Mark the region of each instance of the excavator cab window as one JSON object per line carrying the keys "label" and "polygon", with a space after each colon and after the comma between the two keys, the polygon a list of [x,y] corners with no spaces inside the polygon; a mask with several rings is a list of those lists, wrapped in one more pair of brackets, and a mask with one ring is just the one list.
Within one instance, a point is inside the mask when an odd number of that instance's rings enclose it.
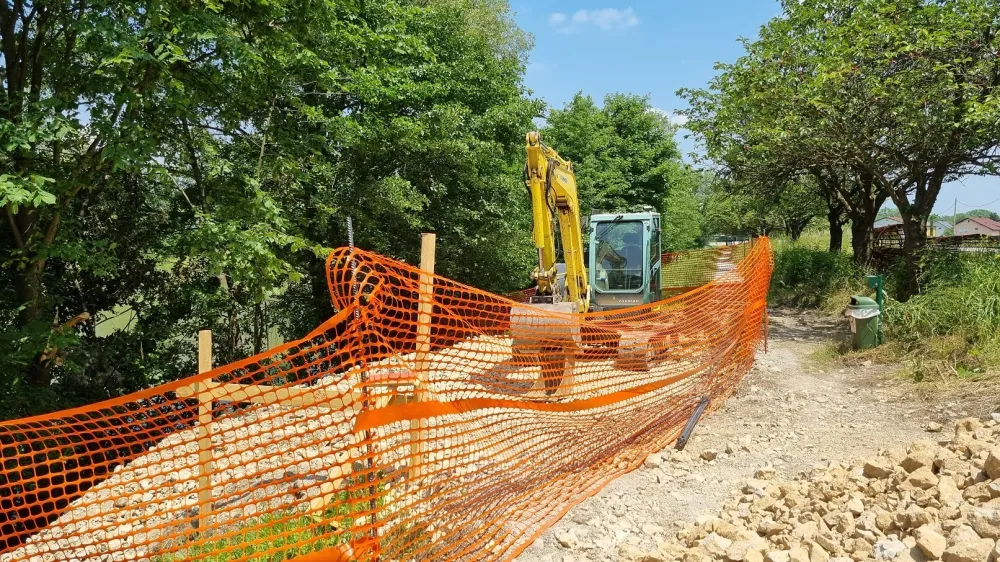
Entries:
{"label": "excavator cab window", "polygon": [[597,225],[596,239],[597,249],[595,258],[596,276],[596,288],[600,291],[640,291],[643,287],[646,268],[644,257],[645,246],[643,232],[644,226],[641,221],[617,221]]}

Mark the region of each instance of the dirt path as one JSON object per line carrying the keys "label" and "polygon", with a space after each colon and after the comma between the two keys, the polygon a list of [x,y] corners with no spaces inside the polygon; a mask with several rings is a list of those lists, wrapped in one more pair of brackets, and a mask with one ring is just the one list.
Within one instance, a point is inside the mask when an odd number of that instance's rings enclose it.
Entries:
{"label": "dirt path", "polygon": [[[847,326],[844,320],[789,311],[772,311],[769,351],[758,355],[757,362],[735,397],[700,423],[682,455],[665,454],[659,467],[656,458],[647,460],[647,466],[616,480],[596,496],[576,507],[517,559],[524,562],[568,562],[618,560],[621,546],[628,543],[655,552],[658,541],[677,530],[676,522],[689,522],[704,514],[717,514],[729,490],[739,487],[759,469],[771,465],[780,474],[790,476],[827,460],[847,461],[876,454],[880,449],[902,446],[925,435],[928,422],[947,422],[971,414],[953,403],[934,407],[922,401],[909,383],[891,379],[888,368],[865,364],[848,367],[814,358],[833,337],[843,336]],[[707,449],[718,454],[710,463],[700,458]]]}

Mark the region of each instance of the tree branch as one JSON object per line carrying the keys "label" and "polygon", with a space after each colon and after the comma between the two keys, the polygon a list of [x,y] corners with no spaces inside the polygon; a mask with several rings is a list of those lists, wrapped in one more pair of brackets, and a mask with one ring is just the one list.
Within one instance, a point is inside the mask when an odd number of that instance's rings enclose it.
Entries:
{"label": "tree branch", "polygon": [[185,116],[182,120],[182,125],[185,136],[185,141],[184,145],[187,150],[191,165],[193,179],[200,192],[202,205],[205,203],[206,192],[197,152],[194,146],[193,140],[187,118]]}
{"label": "tree branch", "polygon": [[22,236],[10,207],[5,207],[6,213],[11,231],[18,246],[22,250],[25,246]]}
{"label": "tree branch", "polygon": [[49,21],[51,17],[51,12],[43,7],[38,19],[38,23],[31,55],[31,78],[29,86],[29,100],[34,103],[40,101],[43,79],[43,73],[42,48],[49,26]]}

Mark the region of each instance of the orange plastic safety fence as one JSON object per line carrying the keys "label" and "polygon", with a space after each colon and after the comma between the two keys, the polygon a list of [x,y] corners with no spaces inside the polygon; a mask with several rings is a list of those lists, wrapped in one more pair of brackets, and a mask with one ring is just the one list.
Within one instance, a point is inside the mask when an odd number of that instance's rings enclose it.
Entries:
{"label": "orange plastic safety fence", "polygon": [[0,499],[1,561],[278,560],[304,555],[303,560],[510,560],[571,507],[670,442],[703,396],[718,406],[748,370],[762,338],[772,258],[767,238],[748,246],[712,251],[713,259],[689,260],[709,283],[659,303],[615,312],[573,315],[553,313],[481,291],[369,252],[336,250],[328,261],[330,290],[339,313],[303,339],[213,371],[101,404],[0,424]]}

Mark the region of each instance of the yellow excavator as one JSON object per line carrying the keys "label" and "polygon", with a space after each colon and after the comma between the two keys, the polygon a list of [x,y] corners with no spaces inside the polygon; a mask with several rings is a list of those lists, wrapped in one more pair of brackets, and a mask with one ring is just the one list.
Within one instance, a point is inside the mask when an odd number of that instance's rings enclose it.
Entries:
{"label": "yellow excavator", "polygon": [[[584,245],[584,226],[581,221],[576,179],[572,163],[543,143],[537,131],[526,134],[525,184],[530,196],[533,220],[532,236],[538,255],[538,264],[532,273],[537,289],[527,305],[512,309],[511,326],[515,353],[524,356],[537,355],[540,359],[543,388],[548,395],[570,387],[577,358],[584,357],[584,347],[614,348],[618,353],[616,360],[623,368],[642,370],[650,368],[645,347],[652,335],[647,332],[631,333],[595,320],[585,326],[571,315],[585,312],[620,309],[660,300],[661,253],[660,248],[660,215],[649,208],[630,213],[600,213],[589,216],[589,244]],[[563,314],[539,315],[538,308]]]}
{"label": "yellow excavator", "polygon": [[[556,151],[542,143],[539,132],[528,132],[526,140],[525,184],[530,195],[533,220],[533,239],[538,255],[538,264],[531,275],[538,288],[530,303],[555,311],[572,313],[616,309],[659,301],[661,265],[660,237],[661,231],[660,215],[649,208],[629,213],[600,213],[589,216],[589,244],[585,246],[575,174],[571,162],[562,158]],[[562,252],[563,262],[558,262],[557,233]]]}

